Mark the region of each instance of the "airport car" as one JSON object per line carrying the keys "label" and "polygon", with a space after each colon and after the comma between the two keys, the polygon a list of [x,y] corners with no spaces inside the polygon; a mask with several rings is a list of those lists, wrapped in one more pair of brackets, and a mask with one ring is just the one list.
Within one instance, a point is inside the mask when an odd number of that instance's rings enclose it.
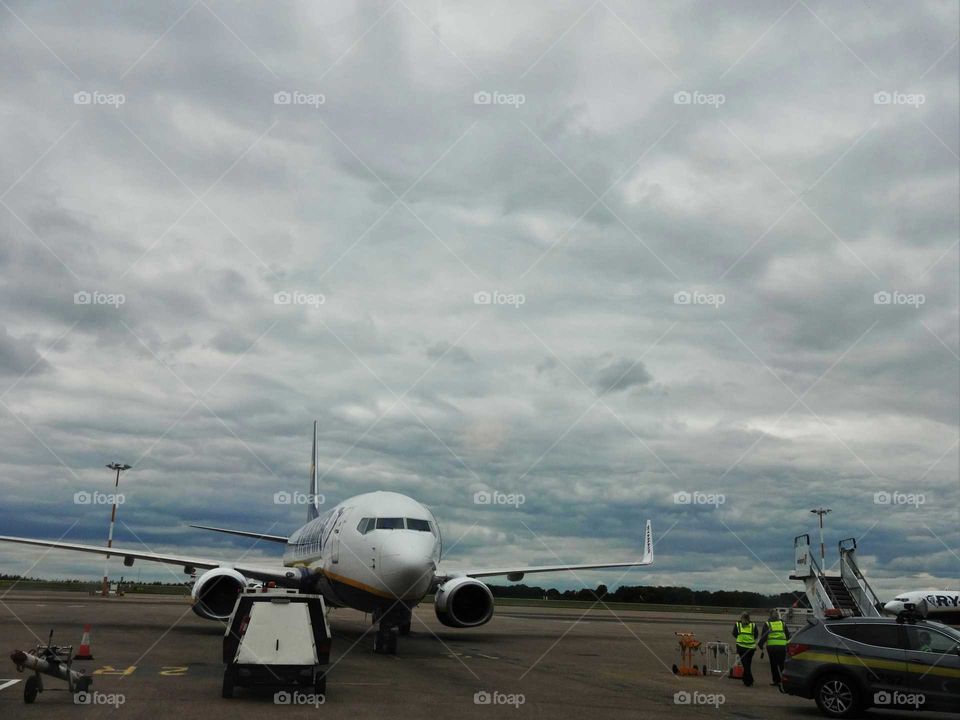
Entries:
{"label": "airport car", "polygon": [[869,707],[905,710],[960,711],[960,632],[938,622],[889,618],[846,617],[833,619],[815,620],[794,635],[788,645],[781,686],[783,693],[814,699],[823,714],[829,717],[848,718]]}

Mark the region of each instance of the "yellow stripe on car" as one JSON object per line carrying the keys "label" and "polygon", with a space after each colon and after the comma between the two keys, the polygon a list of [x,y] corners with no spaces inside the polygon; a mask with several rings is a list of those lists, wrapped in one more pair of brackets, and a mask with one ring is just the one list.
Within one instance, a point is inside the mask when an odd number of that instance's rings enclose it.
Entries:
{"label": "yellow stripe on car", "polygon": [[840,655],[829,653],[810,651],[806,651],[792,656],[791,660],[800,660],[818,662],[831,662],[843,665],[856,666],[887,670],[904,671],[916,674],[935,675],[947,677],[960,677],[960,669],[956,669],[903,661],[888,660],[855,656]]}

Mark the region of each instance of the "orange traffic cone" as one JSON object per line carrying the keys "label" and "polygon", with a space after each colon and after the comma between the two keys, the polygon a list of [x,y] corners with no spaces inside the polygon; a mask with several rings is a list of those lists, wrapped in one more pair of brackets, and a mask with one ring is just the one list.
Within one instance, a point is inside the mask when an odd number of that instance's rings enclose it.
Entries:
{"label": "orange traffic cone", "polygon": [[90,639],[91,625],[86,623],[84,630],[80,646],[77,652],[74,656],[74,660],[93,660],[94,658],[91,653],[90,644]]}

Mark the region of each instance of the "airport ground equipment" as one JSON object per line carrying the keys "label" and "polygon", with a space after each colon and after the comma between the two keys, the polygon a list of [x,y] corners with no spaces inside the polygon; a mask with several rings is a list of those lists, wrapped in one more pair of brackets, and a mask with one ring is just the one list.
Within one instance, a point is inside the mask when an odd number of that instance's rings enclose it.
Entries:
{"label": "airport ground equipment", "polygon": [[795,537],[795,570],[789,579],[802,581],[814,616],[818,619],[841,616],[870,617],[881,617],[882,604],[857,565],[856,558],[857,543],[854,538],[844,539],[838,544],[840,573],[830,574],[820,567],[810,549],[809,534]]}
{"label": "airport ground equipment", "polygon": [[24,686],[24,702],[28,704],[34,702],[38,694],[44,691],[43,675],[67,682],[67,689],[72,693],[87,693],[93,681],[91,677],[72,669],[73,655],[73,645],[59,646],[52,644],[52,629],[46,645],[39,644],[29,652],[18,650],[13,651],[10,656],[18,671],[30,670],[34,673],[26,679]]}
{"label": "airport ground equipment", "polygon": [[791,633],[795,633],[807,625],[811,620],[815,618],[815,612],[810,608],[798,607],[796,605],[789,607],[783,607],[777,608],[780,618]]}
{"label": "airport ground equipment", "polygon": [[689,632],[674,632],[678,639],[678,662],[672,666],[673,673],[682,676],[702,676],[707,674],[707,668],[705,664],[695,665],[695,657],[703,655],[706,650],[701,641],[697,640],[694,634]]}
{"label": "airport ground equipment", "polygon": [[226,627],[223,643],[223,661],[225,665],[222,692],[224,698],[234,697],[234,687],[305,687],[317,695],[326,695],[326,678],[324,666],[329,664],[331,636],[326,616],[326,607],[322,595],[304,594],[292,589],[267,587],[262,589],[250,589],[239,595]]}
{"label": "airport ground equipment", "polygon": [[732,652],[729,643],[718,641],[710,641],[706,643],[706,653],[708,660],[707,669],[704,675],[714,675],[722,676],[730,674]]}

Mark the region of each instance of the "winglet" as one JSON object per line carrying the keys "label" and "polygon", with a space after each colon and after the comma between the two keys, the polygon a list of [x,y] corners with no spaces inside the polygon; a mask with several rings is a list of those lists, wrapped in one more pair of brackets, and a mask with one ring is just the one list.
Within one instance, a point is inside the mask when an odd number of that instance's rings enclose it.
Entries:
{"label": "winglet", "polygon": [[648,519],[646,523],[644,541],[643,562],[646,564],[653,564],[654,558],[653,542],[651,521]]}
{"label": "winglet", "polygon": [[318,486],[317,463],[317,441],[318,423],[315,419],[313,426],[313,438],[310,471],[310,482],[308,499],[307,518],[308,521],[315,519],[319,516],[319,511],[320,499]]}

